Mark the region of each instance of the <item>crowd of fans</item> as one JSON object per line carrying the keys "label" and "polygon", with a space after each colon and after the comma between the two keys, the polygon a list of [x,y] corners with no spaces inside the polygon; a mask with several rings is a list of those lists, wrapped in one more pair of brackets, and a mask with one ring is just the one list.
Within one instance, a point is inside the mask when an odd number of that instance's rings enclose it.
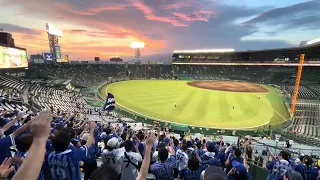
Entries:
{"label": "crowd of fans", "polygon": [[16,180],[46,179],[51,180],[89,180],[112,180],[117,179],[126,180],[143,179],[170,180],[175,178],[189,180],[221,180],[225,179],[234,180],[247,180],[251,179],[249,171],[250,163],[261,161],[263,165],[269,172],[268,180],[300,180],[316,180],[319,174],[316,162],[310,157],[304,155],[297,159],[292,158],[288,151],[282,151],[277,155],[273,155],[269,149],[261,156],[251,147],[251,139],[247,138],[243,141],[239,139],[237,143],[231,144],[224,142],[222,136],[217,139],[203,138],[198,138],[190,134],[177,136],[167,128],[155,127],[148,129],[133,130],[127,122],[119,118],[118,120],[122,125],[116,126],[104,121],[91,121],[86,116],[86,112],[65,112],[53,109],[37,113],[27,112],[17,109],[13,111],[2,110],[0,120],[0,162],[4,163],[0,166],[0,177]]}
{"label": "crowd of fans", "polygon": [[[145,179],[168,180],[176,179],[195,180],[247,180],[252,179],[249,169],[256,165],[265,169],[269,172],[268,180],[319,180],[318,163],[308,155],[302,155],[296,159],[287,149],[292,143],[287,142],[285,149],[278,154],[272,153],[268,148],[259,153],[252,144],[251,137],[239,138],[237,142],[226,142],[223,137],[214,138],[210,137],[198,137],[189,133],[181,134],[175,134],[167,128],[156,126],[143,128],[139,128],[135,125],[131,127],[128,122],[117,115],[104,112],[98,109],[90,109],[82,99],[81,93],[52,88],[47,88],[37,85],[29,87],[29,102],[31,106],[38,105],[42,111],[38,112],[27,111],[17,106],[11,107],[10,102],[16,99],[21,100],[25,83],[2,76],[2,84],[5,88],[0,90],[0,164],[0,179],[31,180],[35,179],[44,180],[110,180],[118,179],[125,180]],[[99,66],[94,66],[96,71],[105,71],[105,77],[97,73],[95,78],[99,84],[107,76],[112,76],[121,72],[121,76],[127,74],[142,77],[147,77],[151,74],[155,77],[166,72],[170,72],[170,68],[163,66],[151,66],[147,69],[132,65],[125,72],[120,65],[117,70],[110,72]],[[77,72],[77,64],[64,67],[56,67],[62,71],[68,69],[70,74]],[[80,75],[76,81],[83,82],[89,77]],[[183,69],[178,68],[177,72],[185,73]],[[7,108],[1,108],[4,103]],[[106,68],[113,69],[107,64]],[[105,116],[110,116],[107,121]]]}

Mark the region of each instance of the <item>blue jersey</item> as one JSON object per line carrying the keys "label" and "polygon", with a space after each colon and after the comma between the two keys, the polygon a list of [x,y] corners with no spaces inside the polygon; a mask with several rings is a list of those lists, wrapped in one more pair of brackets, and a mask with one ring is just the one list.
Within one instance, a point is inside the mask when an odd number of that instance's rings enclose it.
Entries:
{"label": "blue jersey", "polygon": [[63,152],[57,153],[59,152],[51,152],[48,156],[46,161],[49,168],[51,172],[52,178],[54,180],[81,180],[80,170],[79,165],[79,161],[80,161],[86,158],[88,154],[88,149],[86,145],[83,145],[85,146],[81,146],[78,150],[75,146],[70,146],[69,149]]}
{"label": "blue jersey", "polygon": [[174,170],[176,162],[175,163],[175,158],[176,157],[172,156],[165,162],[160,162],[154,163],[151,167],[151,172],[155,175],[155,179],[157,180],[161,179],[162,180],[173,180],[174,178]]}
{"label": "blue jersey", "polygon": [[315,167],[307,167],[307,166],[303,164],[298,164],[300,165],[296,166],[295,170],[299,172],[303,178],[303,180],[316,180],[316,179],[318,175],[318,169]]}
{"label": "blue jersey", "polygon": [[193,171],[189,170],[191,169],[186,168],[181,170],[180,175],[181,173],[181,178],[185,180],[201,180],[201,174],[204,169],[205,171],[205,166],[200,166],[197,170]]}
{"label": "blue jersey", "polygon": [[99,152],[99,151],[98,147],[94,144],[92,144],[88,150],[88,155],[84,160],[83,158],[84,163],[91,163],[96,162],[97,155]]}
{"label": "blue jersey", "polygon": [[10,147],[14,145],[15,145],[15,141],[12,135],[10,135],[4,138],[0,139],[0,162],[3,162],[5,158],[13,156],[11,154]]}
{"label": "blue jersey", "polygon": [[[19,151],[15,153],[15,156],[17,156],[21,158],[23,161],[27,156],[28,152],[23,152]],[[39,175],[38,180],[44,180],[43,166],[42,168]],[[20,165],[16,164],[15,165],[15,172],[17,172],[20,167]]]}
{"label": "blue jersey", "polygon": [[212,166],[217,166],[217,167],[221,166],[221,164],[219,160],[218,158],[217,160],[215,153],[213,152],[208,152],[204,153],[201,157],[201,164],[205,166],[207,165]]}

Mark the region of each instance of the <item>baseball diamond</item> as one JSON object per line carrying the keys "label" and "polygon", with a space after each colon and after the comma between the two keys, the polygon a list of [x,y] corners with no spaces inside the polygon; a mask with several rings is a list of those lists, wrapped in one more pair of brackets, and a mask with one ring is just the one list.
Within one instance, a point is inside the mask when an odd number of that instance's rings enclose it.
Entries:
{"label": "baseball diamond", "polygon": [[268,85],[241,82],[223,81],[186,81],[164,80],[133,80],[128,81],[117,82],[101,88],[102,94],[111,93],[115,96],[118,107],[125,108],[138,113],[154,118],[166,121],[204,127],[217,127],[229,129],[251,129],[262,125],[271,124],[276,124],[284,121],[290,117],[288,110],[282,100],[282,95],[280,91]]}

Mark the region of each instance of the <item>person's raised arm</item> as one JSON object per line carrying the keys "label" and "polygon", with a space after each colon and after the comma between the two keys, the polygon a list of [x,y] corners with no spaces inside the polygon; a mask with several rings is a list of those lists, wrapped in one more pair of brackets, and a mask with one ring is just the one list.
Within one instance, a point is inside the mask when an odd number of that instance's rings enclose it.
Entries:
{"label": "person's raised arm", "polygon": [[194,150],[196,157],[199,161],[200,162],[201,162],[200,155],[199,157],[198,151],[198,147],[196,146],[195,145]]}
{"label": "person's raised arm", "polygon": [[29,126],[30,122],[29,124],[30,120],[29,122],[25,124],[19,128],[14,132],[13,131],[12,137],[15,138],[16,137],[27,130]]}
{"label": "person's raised arm", "polygon": [[15,117],[2,128],[3,132],[5,132],[12,127],[15,122],[23,117],[24,113],[22,110],[21,113],[20,111],[16,117]]}
{"label": "person's raised arm", "polygon": [[267,153],[268,151],[270,156],[271,156],[272,160],[275,160],[276,158],[270,150],[268,146],[266,149],[267,149]]}
{"label": "person's raised arm", "polygon": [[135,179],[138,180],[145,180],[147,176],[150,164],[150,157],[152,148],[156,138],[154,134],[155,133],[151,133],[148,138],[146,142],[146,147],[144,159],[141,166],[140,172],[137,178]]}
{"label": "person's raised arm", "polygon": [[90,134],[86,144],[87,148],[90,148],[91,146],[94,142],[94,132],[96,125],[96,123],[95,122],[91,122],[90,125],[90,130],[89,134]]}
{"label": "person's raised arm", "polygon": [[39,115],[32,120],[29,125],[30,130],[33,137],[33,141],[31,146],[28,152],[28,154],[24,161],[18,170],[13,177],[12,180],[22,180],[26,179],[31,180],[37,180],[43,163],[46,149],[45,150],[46,143],[50,130],[51,121],[53,120],[51,111],[47,109],[47,111],[40,112]]}
{"label": "person's raised arm", "polygon": [[80,135],[80,137],[82,137],[84,133],[85,134],[89,129],[89,125],[86,124],[83,130]]}

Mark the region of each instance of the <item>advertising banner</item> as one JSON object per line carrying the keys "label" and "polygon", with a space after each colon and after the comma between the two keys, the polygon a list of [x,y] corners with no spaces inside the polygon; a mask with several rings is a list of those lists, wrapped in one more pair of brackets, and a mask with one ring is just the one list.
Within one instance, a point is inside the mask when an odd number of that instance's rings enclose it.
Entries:
{"label": "advertising banner", "polygon": [[55,46],[55,52],[57,63],[59,59],[60,61],[62,58],[62,56],[61,51],[59,46]]}
{"label": "advertising banner", "polygon": [[57,62],[69,62],[69,58],[68,55],[64,55],[64,54],[60,57],[63,57],[61,59],[57,59]]}
{"label": "advertising banner", "polygon": [[0,47],[0,69],[3,68],[23,68],[28,67],[27,53],[26,50],[1,46]]}
{"label": "advertising banner", "polygon": [[53,55],[52,53],[43,53],[43,59],[46,61],[53,61],[54,60]]}

